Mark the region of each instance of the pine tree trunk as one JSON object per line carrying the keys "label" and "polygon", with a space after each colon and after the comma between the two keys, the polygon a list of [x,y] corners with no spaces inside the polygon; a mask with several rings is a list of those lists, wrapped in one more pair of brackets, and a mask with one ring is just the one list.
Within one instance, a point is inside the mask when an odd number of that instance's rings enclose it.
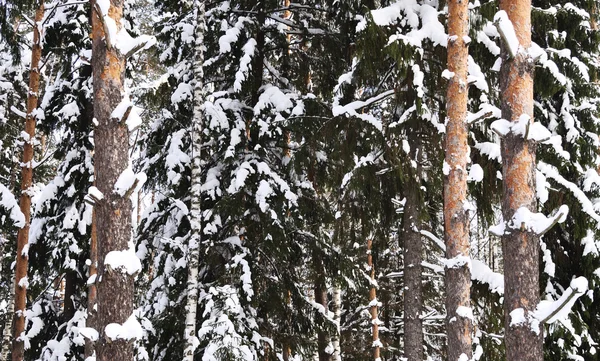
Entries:
{"label": "pine tree trunk", "polygon": [[471,335],[473,330],[470,301],[470,289],[471,283],[470,266],[467,260],[470,255],[469,232],[469,220],[465,206],[467,202],[467,166],[469,154],[468,137],[468,126],[466,122],[468,94],[467,68],[468,64],[468,46],[463,37],[468,36],[469,24],[468,1],[449,0],[448,31],[449,36],[447,66],[454,75],[449,81],[447,91],[447,124],[444,172],[444,228],[447,260],[457,261],[455,266],[447,267],[445,271],[446,293],[446,313],[448,361],[456,361],[465,356],[467,360],[472,358]]}
{"label": "pine tree trunk", "polygon": [[[126,123],[123,119],[116,119],[111,116],[113,111],[122,100],[124,92],[125,58],[110,42],[116,41],[105,34],[100,6],[93,0],[92,23],[93,47],[92,58],[94,94],[94,116],[98,123],[94,133],[95,150],[94,159],[96,187],[102,192],[104,198],[95,204],[97,231],[98,268],[97,293],[97,329],[100,335],[96,345],[97,361],[129,361],[133,359],[133,349],[130,341],[120,338],[112,340],[106,335],[106,326],[112,323],[123,324],[133,313],[133,276],[120,269],[113,270],[104,264],[107,254],[112,251],[123,251],[128,250],[132,235],[132,205],[128,194],[122,196],[114,191],[114,186],[120,175],[129,165],[129,133]],[[123,26],[123,0],[110,0],[107,18],[115,22],[118,32]]]}
{"label": "pine tree trunk", "polygon": [[[523,311],[526,318],[535,309],[539,301],[539,236],[530,231],[510,227],[508,223],[519,208],[524,207],[535,213],[537,206],[535,192],[536,144],[532,141],[525,140],[523,135],[510,132],[502,138],[503,191],[502,214],[507,227],[502,239],[505,283],[504,305],[505,315],[505,338],[507,361],[543,361],[542,342],[542,330],[537,334],[533,331],[528,321],[511,325],[511,313]],[[531,0],[500,0],[500,9],[505,10],[514,27],[520,46],[519,50],[514,58],[510,58],[504,43],[502,49],[503,62],[500,72],[501,103],[502,117],[513,122],[518,121],[522,115],[527,115],[533,121],[533,81],[534,63],[526,52],[531,44]]]}
{"label": "pine tree trunk", "polygon": [[404,208],[402,237],[404,238],[404,340],[404,348],[405,352],[404,357],[409,361],[423,361],[423,333],[421,313],[423,303],[422,290],[422,270],[421,266],[422,260],[422,242],[420,234],[418,232],[419,223],[418,196],[418,191],[414,189],[409,189],[406,193],[406,202]]}
{"label": "pine tree trunk", "polygon": [[203,117],[203,104],[205,99],[203,66],[204,60],[204,35],[206,30],[205,15],[205,5],[203,0],[196,0],[194,3],[196,14],[194,71],[194,100],[192,132],[192,179],[190,215],[191,233],[188,250],[188,269],[186,315],[184,339],[185,338],[184,361],[193,361],[193,355],[198,343],[196,333],[196,316],[198,301],[198,273],[202,227],[201,190],[202,181],[201,166],[201,156]]}
{"label": "pine tree trunk", "polygon": [[[97,241],[97,229],[96,212],[94,208],[92,211],[92,221],[90,235],[90,256],[89,277],[97,277],[98,258]],[[97,295],[96,279],[95,281],[88,285],[87,315],[86,326],[91,328],[95,328],[97,315],[96,309]],[[84,355],[86,359],[94,354],[95,348],[95,342],[86,338],[85,345]]]}
{"label": "pine tree trunk", "polygon": [[[34,151],[33,144],[35,137],[36,118],[34,112],[38,104],[40,79],[39,66],[42,48],[41,49],[40,25],[33,26],[33,40],[31,62],[31,67],[29,75],[29,88],[27,98],[27,110],[25,124],[25,131],[28,135],[30,141],[25,141],[23,152],[23,160],[21,180],[21,193],[19,203],[20,209],[25,217],[25,225],[18,231],[14,289],[15,295],[15,303],[14,338],[12,348],[12,361],[20,361],[24,360],[24,341],[19,337],[25,332],[25,318],[27,285],[28,257],[27,252],[31,214],[31,199],[29,191],[33,181],[33,163]],[[44,16],[44,1],[39,1],[35,16],[35,24],[40,24]]]}
{"label": "pine tree trunk", "polygon": [[380,350],[379,329],[378,306],[378,302],[376,292],[376,279],[375,269],[373,261],[372,250],[372,239],[367,239],[367,262],[369,269],[371,284],[369,295],[370,306],[370,310],[372,326],[372,339],[373,357],[374,361],[378,361],[380,358]]}

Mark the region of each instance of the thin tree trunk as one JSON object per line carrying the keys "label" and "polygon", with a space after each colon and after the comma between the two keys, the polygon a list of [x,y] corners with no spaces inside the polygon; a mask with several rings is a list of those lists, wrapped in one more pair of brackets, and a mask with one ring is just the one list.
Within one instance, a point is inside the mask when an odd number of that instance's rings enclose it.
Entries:
{"label": "thin tree trunk", "polygon": [[[97,239],[96,213],[95,208],[92,211],[92,220],[90,238],[90,255],[89,278],[97,277],[98,258]],[[93,282],[88,284],[88,297],[86,326],[92,328],[96,328],[97,309],[96,311],[97,289],[96,285],[97,279]],[[89,357],[94,355],[95,343],[94,341],[86,338],[84,354],[86,359]]]}
{"label": "thin tree trunk", "polygon": [[[313,258],[315,261],[315,272],[316,270],[314,291],[315,295],[315,302],[323,306],[324,313],[327,315],[328,309],[328,300],[326,283],[322,260],[317,254]],[[331,361],[331,355],[326,351],[329,341],[327,333],[324,329],[319,329],[317,336],[318,340],[318,361]]]}
{"label": "thin tree trunk", "polygon": [[63,307],[63,313],[62,318],[63,322],[67,322],[74,316],[75,312],[74,296],[75,296],[78,287],[77,282],[77,273],[72,270],[68,270],[65,274],[64,284]]}
{"label": "thin tree trunk", "polygon": [[468,260],[470,256],[469,233],[469,220],[465,206],[467,202],[467,167],[469,150],[468,141],[468,126],[466,122],[468,94],[467,68],[468,60],[468,46],[464,39],[469,33],[469,18],[468,1],[449,0],[448,30],[449,38],[447,64],[449,71],[455,73],[449,80],[447,91],[447,111],[448,121],[447,125],[444,173],[444,231],[446,247],[446,257],[453,264],[445,269],[446,295],[446,315],[448,357],[448,361],[455,361],[463,358],[472,359],[472,341],[471,336],[473,329],[470,302],[470,288],[471,284],[470,267]]}
{"label": "thin tree trunk", "polygon": [[192,132],[192,180],[190,217],[191,233],[188,250],[188,274],[185,331],[184,336],[185,340],[184,361],[193,361],[194,352],[198,344],[196,333],[196,316],[198,301],[198,273],[202,225],[201,220],[202,215],[201,202],[201,187],[202,183],[201,174],[201,156],[203,117],[203,104],[205,99],[203,65],[204,61],[204,35],[206,31],[205,14],[205,5],[203,0],[195,0],[194,4],[196,15],[194,72],[194,102]]}
{"label": "thin tree trunk", "polygon": [[341,339],[341,288],[335,284],[333,294],[333,315],[335,323],[336,330],[332,342],[334,352],[333,355],[333,361],[341,361],[341,347],[340,349]]}
{"label": "thin tree trunk", "polygon": [[[511,226],[510,221],[517,210],[523,206],[534,213],[537,207],[535,193],[536,145],[534,141],[526,140],[523,135],[510,132],[502,138],[503,186],[502,214],[506,225],[506,230],[502,238],[505,284],[504,304],[505,318],[505,338],[507,361],[543,361],[542,343],[542,331],[535,333],[526,318],[534,311],[539,301],[539,236],[532,231]],[[533,73],[535,64],[527,53],[527,49],[531,46],[531,0],[500,0],[500,9],[506,12],[513,25],[520,47],[516,55],[511,59],[504,43],[502,47],[502,64],[500,72],[500,81],[502,118],[516,123],[523,115],[529,116],[529,122],[533,121]],[[516,317],[519,313],[525,316],[525,321],[511,317],[511,313]]]}
{"label": "thin tree trunk", "polygon": [[423,361],[423,332],[421,314],[423,302],[422,291],[422,239],[418,232],[419,224],[419,211],[418,206],[419,198],[417,189],[408,189],[406,192],[406,202],[404,207],[402,236],[404,241],[404,298],[404,357],[409,361]]}
{"label": "thin tree trunk", "polygon": [[14,338],[12,349],[12,361],[20,361],[24,360],[24,342],[21,337],[25,330],[25,318],[27,285],[28,257],[27,252],[31,214],[31,199],[29,191],[33,181],[33,163],[34,151],[33,144],[35,136],[36,119],[34,113],[38,103],[40,77],[39,66],[42,50],[41,45],[40,28],[44,15],[44,1],[39,1],[35,16],[33,31],[33,41],[31,61],[31,67],[29,75],[29,88],[27,98],[27,110],[25,124],[25,131],[30,139],[24,143],[21,182],[21,193],[19,203],[20,209],[25,217],[25,225],[18,231],[15,278],[15,304]]}
{"label": "thin tree trunk", "polygon": [[95,204],[97,229],[98,265],[97,300],[97,327],[100,337],[96,344],[97,361],[129,361],[133,359],[133,350],[131,341],[117,337],[113,339],[106,332],[106,326],[112,323],[124,324],[133,313],[133,276],[121,268],[113,269],[103,263],[108,253],[114,251],[125,251],[129,249],[132,233],[132,205],[128,194],[123,195],[114,191],[114,186],[122,173],[129,165],[129,132],[125,119],[116,119],[111,115],[113,111],[122,101],[124,92],[125,58],[111,43],[116,42],[104,30],[105,26],[114,21],[118,33],[123,27],[123,0],[111,0],[107,14],[102,14],[103,9],[99,4],[92,0],[92,24],[93,50],[92,55],[94,98],[94,116],[98,123],[94,133],[95,150],[94,159],[96,185],[105,198]]}
{"label": "thin tree trunk", "polygon": [[376,361],[380,358],[380,350],[379,329],[378,306],[378,302],[376,292],[375,268],[374,266],[372,254],[372,240],[370,237],[367,241],[367,263],[369,268],[371,284],[369,295],[370,306],[370,310],[372,326],[372,336],[373,358]]}
{"label": "thin tree trunk", "polygon": [[[1,361],[8,361],[9,356],[11,348],[11,344],[13,331],[13,326],[14,316],[13,318],[14,310],[14,289],[11,288],[10,294],[8,296],[8,302],[7,309],[2,338],[2,347],[0,353]],[[14,274],[12,278],[11,276],[11,280],[14,284]]]}

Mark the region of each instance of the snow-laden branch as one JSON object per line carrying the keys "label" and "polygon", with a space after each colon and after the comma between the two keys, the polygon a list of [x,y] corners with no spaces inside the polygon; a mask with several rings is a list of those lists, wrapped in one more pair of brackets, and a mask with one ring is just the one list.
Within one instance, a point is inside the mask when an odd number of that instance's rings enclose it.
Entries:
{"label": "snow-laden branch", "polygon": [[580,188],[579,186],[567,180],[561,176],[557,169],[553,166],[549,164],[542,162],[538,162],[537,169],[547,178],[552,179],[570,191],[575,196],[582,206],[582,210],[586,213],[598,223],[596,224],[600,224],[600,215],[595,212],[594,206],[590,199],[587,196]]}
{"label": "snow-laden branch", "polygon": [[565,319],[570,312],[572,307],[577,299],[585,293],[588,289],[588,280],[584,277],[579,277],[572,280],[569,287],[557,301],[546,300],[540,301],[534,312],[534,317],[541,323],[553,323],[561,319]]}
{"label": "snow-laden branch", "polygon": [[568,206],[562,205],[552,216],[548,217],[541,213],[535,213],[524,207],[519,208],[508,222],[503,221],[496,225],[489,228],[488,230],[493,236],[501,237],[512,230],[529,231],[541,236],[551,229],[555,224],[565,222],[569,210]]}
{"label": "snow-laden branch", "polygon": [[515,31],[512,23],[507,14],[505,10],[500,10],[495,14],[494,19],[494,23],[502,39],[505,44],[509,54],[512,59],[517,55],[520,45],[520,44]]}

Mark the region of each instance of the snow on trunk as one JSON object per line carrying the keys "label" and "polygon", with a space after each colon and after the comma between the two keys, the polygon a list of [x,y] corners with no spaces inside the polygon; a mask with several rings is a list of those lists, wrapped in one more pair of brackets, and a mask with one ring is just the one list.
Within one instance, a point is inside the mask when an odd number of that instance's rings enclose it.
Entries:
{"label": "snow on trunk", "polygon": [[39,65],[42,51],[41,40],[41,25],[44,15],[44,1],[39,1],[35,16],[35,26],[33,26],[33,42],[31,56],[31,67],[29,75],[29,86],[27,100],[27,110],[25,124],[25,131],[27,138],[23,147],[23,155],[21,185],[21,193],[19,203],[20,209],[25,219],[24,225],[19,230],[17,236],[17,247],[14,290],[14,306],[15,310],[14,329],[14,338],[12,348],[12,361],[22,361],[24,358],[25,344],[24,340],[26,323],[25,317],[26,305],[28,259],[29,235],[31,212],[31,200],[30,189],[33,179],[33,163],[36,120],[35,111],[38,105],[40,78]]}
{"label": "snow on trunk", "polygon": [[[502,237],[505,282],[504,293],[506,361],[543,361],[543,336],[534,332],[528,323],[514,323],[510,315],[519,309],[527,317],[531,316],[539,302],[539,262],[540,236],[530,227],[519,227],[508,223],[523,206],[534,214],[537,210],[536,189],[536,140],[527,139],[518,131],[508,131],[502,138],[501,150],[504,186],[503,191],[502,211],[505,222],[505,231]],[[499,77],[500,81],[501,105],[502,117],[515,125],[525,118],[530,125],[533,120],[533,74],[535,65],[527,51],[518,51],[513,58],[508,49],[510,44],[502,44],[502,63]],[[527,50],[531,45],[531,2],[527,0],[500,0],[500,9],[505,11],[514,28],[520,48]]]}
{"label": "snow on trunk", "polygon": [[449,36],[447,62],[448,70],[454,74],[448,81],[447,94],[447,107],[448,117],[445,148],[444,197],[444,228],[446,247],[446,256],[450,265],[452,260],[463,259],[468,261],[454,263],[454,267],[447,266],[445,271],[446,295],[448,361],[472,358],[472,335],[473,329],[470,299],[471,276],[470,271],[469,218],[467,209],[468,177],[467,166],[469,162],[468,127],[467,123],[468,83],[468,46],[469,18],[468,1],[451,0],[448,4],[448,32]]}

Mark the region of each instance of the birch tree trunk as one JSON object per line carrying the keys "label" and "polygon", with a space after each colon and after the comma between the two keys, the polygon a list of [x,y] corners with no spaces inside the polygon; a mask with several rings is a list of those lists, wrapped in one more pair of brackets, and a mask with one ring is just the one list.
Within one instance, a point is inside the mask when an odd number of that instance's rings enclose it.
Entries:
{"label": "birch tree trunk", "polygon": [[466,122],[468,94],[468,46],[464,39],[469,33],[469,18],[468,1],[458,0],[450,0],[448,4],[449,9],[448,22],[448,33],[449,37],[447,61],[448,70],[455,75],[449,79],[447,91],[447,115],[448,119],[446,136],[444,174],[444,232],[446,247],[446,257],[451,262],[445,271],[446,293],[446,313],[448,360],[472,359],[471,335],[473,330],[470,302],[470,288],[471,284],[470,267],[469,220],[465,206],[467,201],[467,165],[469,160],[468,127]]}
{"label": "birch tree trunk", "polygon": [[44,14],[44,1],[40,0],[35,14],[33,30],[33,40],[31,60],[31,68],[29,74],[29,86],[27,98],[27,109],[25,124],[25,130],[28,138],[23,147],[23,158],[21,180],[21,193],[19,201],[20,210],[25,215],[25,225],[19,229],[17,236],[17,247],[15,273],[14,298],[15,317],[14,324],[14,336],[12,348],[12,361],[20,361],[24,360],[24,340],[20,337],[24,334],[25,328],[26,292],[27,292],[28,250],[29,232],[31,216],[31,197],[29,193],[33,178],[33,163],[36,117],[34,113],[38,105],[39,88],[40,78],[39,66],[41,55],[41,36],[40,31]]}
{"label": "birch tree trunk", "polygon": [[188,269],[186,315],[184,339],[185,338],[184,361],[193,361],[194,352],[198,344],[196,333],[196,317],[198,301],[198,273],[202,227],[201,192],[202,181],[201,176],[201,157],[203,114],[203,104],[205,99],[203,66],[204,60],[204,36],[206,29],[204,0],[195,0],[194,4],[196,15],[194,72],[194,99],[192,131],[192,156],[191,203],[190,216],[191,232],[188,250]]}
{"label": "birch tree trunk", "polygon": [[419,202],[418,190],[414,189],[409,189],[406,193],[406,202],[404,208],[402,237],[404,238],[404,351],[404,357],[409,361],[423,361],[423,330],[422,326],[421,313],[423,301],[422,292],[422,270],[421,266],[422,260],[422,242],[420,234],[418,233],[419,219],[418,200]]}
{"label": "birch tree trunk", "polygon": [[100,3],[92,0],[92,55],[94,98],[94,116],[98,123],[94,133],[95,150],[94,159],[94,170],[96,186],[104,196],[95,206],[98,259],[97,304],[97,317],[96,324],[100,339],[96,343],[96,360],[101,361],[129,361],[133,359],[133,350],[131,341],[121,337],[111,338],[107,331],[107,324],[124,324],[133,313],[133,276],[122,269],[112,269],[105,264],[107,254],[112,251],[125,251],[129,249],[132,236],[132,206],[129,195],[115,192],[114,187],[121,174],[129,165],[129,132],[125,120],[113,117],[112,112],[122,101],[124,93],[125,56],[113,46],[115,33],[104,33],[114,24],[118,33],[122,28],[124,0],[111,0],[105,3],[109,8],[104,10]]}
{"label": "birch tree trunk", "polygon": [[[505,284],[504,306],[505,314],[505,335],[506,355],[508,361],[543,361],[542,342],[542,331],[536,334],[526,320],[530,312],[534,311],[539,301],[539,236],[531,231],[520,229],[520,225],[511,227],[510,221],[517,210],[524,207],[535,213],[536,209],[535,187],[536,147],[535,142],[524,139],[523,135],[510,132],[502,138],[503,192],[502,211],[506,229],[502,238]],[[500,0],[500,9],[506,12],[513,25],[520,47],[516,55],[511,58],[506,44],[502,43],[502,64],[500,72],[501,104],[502,118],[514,122],[519,121],[523,115],[529,117],[528,122],[533,121],[533,73],[535,64],[527,53],[527,49],[531,46],[531,0]],[[519,315],[525,315],[525,321],[521,322]]]}

